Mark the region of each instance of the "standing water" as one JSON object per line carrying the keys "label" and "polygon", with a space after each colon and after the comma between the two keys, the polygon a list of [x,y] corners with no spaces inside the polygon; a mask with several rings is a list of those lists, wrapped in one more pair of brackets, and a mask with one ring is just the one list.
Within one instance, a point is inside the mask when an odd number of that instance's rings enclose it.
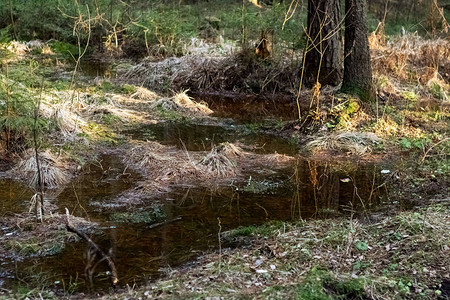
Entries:
{"label": "standing water", "polygon": [[[354,161],[328,163],[295,158],[291,163],[276,167],[268,163],[246,171],[242,175],[246,179],[209,188],[198,185],[173,186],[171,192],[157,195],[135,202],[132,192],[140,187],[136,183],[144,178],[123,164],[123,158],[115,155],[103,155],[98,161],[66,187],[54,200],[61,214],[66,207],[73,215],[85,218],[98,224],[98,232],[90,237],[105,251],[109,251],[116,265],[121,286],[142,283],[160,277],[170,268],[187,262],[207,250],[215,249],[219,246],[218,233],[242,226],[256,225],[271,221],[288,221],[312,218],[325,218],[345,214],[359,214],[364,216],[388,202],[387,191],[376,187],[383,186],[379,165],[362,165]],[[106,291],[110,286],[107,265],[101,264],[97,267],[91,290],[85,276],[86,256],[89,245],[84,241],[66,244],[61,252],[51,256],[20,259],[1,259],[0,288],[9,288],[35,282],[59,291]],[[191,151],[209,151],[211,146],[223,142],[230,142],[249,147],[250,151],[260,154],[271,154],[275,153],[296,156],[297,148],[279,137],[242,130],[246,126],[237,124],[219,126],[167,123],[146,126],[126,133],[129,137],[139,140],[155,140],[163,144],[176,146]],[[28,210],[25,204],[33,194],[22,184],[13,180],[0,178],[0,218]],[[229,118],[241,115],[240,123],[248,121],[256,108],[248,108],[244,114],[231,110],[226,101],[219,100],[215,104],[216,116]],[[266,101],[264,112],[270,107],[276,110],[281,107]],[[109,69],[103,66],[92,71],[92,76]],[[259,105],[257,100],[249,104]],[[2,232],[7,232],[9,228],[2,228]]]}
{"label": "standing water", "polygon": [[[174,188],[171,193],[148,199],[137,205],[115,206],[115,201],[121,192],[134,188],[134,183],[140,176],[127,170],[120,157],[108,155],[102,157],[99,163],[91,164],[90,171],[78,178],[58,195],[56,203],[62,213],[65,206],[75,215],[87,218],[98,223],[102,232],[91,237],[103,249],[110,250],[118,271],[121,285],[140,283],[160,277],[166,269],[189,261],[203,251],[218,247],[219,219],[223,232],[240,226],[256,225],[273,220],[288,221],[303,218],[324,218],[352,212],[368,213],[381,204],[384,194],[371,188],[380,185],[380,169],[375,166],[350,163],[351,167],[345,165],[322,163],[298,159],[292,166],[274,170],[267,166],[262,166],[245,174],[248,180],[211,189],[194,186]],[[16,271],[7,273],[7,285],[21,284],[16,278],[28,278],[37,273],[42,277],[52,278],[46,284],[55,289],[63,289],[69,282],[79,291],[87,291],[89,287],[85,278],[85,254],[89,247],[85,241],[67,244],[62,252],[53,256],[29,258],[19,262],[8,261],[3,263],[3,268]],[[104,290],[109,288],[108,269],[103,265],[99,265],[94,282],[94,290]],[[6,202],[20,203],[28,197],[16,197],[13,192]],[[2,212],[8,211],[8,207],[3,207]],[[162,224],[154,227],[155,222]],[[9,183],[1,181],[3,185]]]}

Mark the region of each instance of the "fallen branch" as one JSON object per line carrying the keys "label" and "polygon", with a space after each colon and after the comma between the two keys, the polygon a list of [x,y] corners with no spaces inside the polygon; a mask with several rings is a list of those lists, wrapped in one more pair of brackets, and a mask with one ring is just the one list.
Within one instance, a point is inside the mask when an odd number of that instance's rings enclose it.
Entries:
{"label": "fallen branch", "polygon": [[177,218],[169,220],[164,222],[158,223],[153,224],[148,227],[150,229],[152,229],[165,225],[178,221],[182,219],[181,217],[177,217]]}
{"label": "fallen branch", "polygon": [[81,238],[88,242],[94,251],[101,257],[101,261],[105,260],[107,263],[109,267],[111,272],[111,276],[112,286],[116,287],[119,281],[117,273],[117,270],[113,261],[112,258],[102,251],[98,245],[90,238],[87,235],[80,231],[70,223],[69,217],[70,215],[68,210],[66,207],[66,226],[67,230],[76,234]]}
{"label": "fallen branch", "polygon": [[421,160],[420,164],[422,164],[425,160],[427,156],[428,158],[428,153],[435,147],[444,142],[448,140],[450,138],[446,138],[430,146],[426,152],[424,154]]}

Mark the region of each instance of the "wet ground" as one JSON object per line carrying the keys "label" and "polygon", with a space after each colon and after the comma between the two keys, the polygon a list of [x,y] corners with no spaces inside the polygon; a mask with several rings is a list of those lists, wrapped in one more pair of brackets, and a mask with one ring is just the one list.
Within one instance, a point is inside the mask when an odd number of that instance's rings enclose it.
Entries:
{"label": "wet ground", "polygon": [[[384,204],[390,204],[385,190],[375,188],[382,184],[381,167],[373,165],[360,165],[356,162],[338,163],[323,163],[298,159],[293,165],[274,171],[268,163],[248,172],[246,181],[218,187],[214,190],[194,186],[177,188],[172,192],[161,197],[147,199],[139,205],[113,205],[122,192],[133,189],[140,176],[123,165],[121,156],[103,155],[98,162],[92,164],[87,172],[70,184],[57,196],[56,203],[62,213],[66,206],[72,214],[98,222],[103,232],[92,237],[104,250],[110,249],[116,263],[122,285],[154,279],[164,273],[166,269],[190,261],[202,251],[218,247],[219,242],[217,237],[220,222],[221,232],[241,226],[260,224],[272,220],[295,220],[301,218],[324,218],[356,212],[363,216]],[[62,253],[47,257],[26,259],[18,262],[2,262],[2,268],[17,271],[2,273],[9,285],[20,284],[15,278],[29,278],[35,273],[52,279],[47,284],[56,289],[63,289],[69,282],[76,283],[76,291],[88,291],[88,285],[84,277],[85,260],[84,256],[89,246],[82,241],[77,243],[68,244]],[[176,144],[181,140],[190,150],[201,149],[206,145],[230,140],[232,134],[225,130],[214,135],[215,130],[197,127],[188,134],[171,135],[177,128],[165,125],[154,130],[155,139],[168,144]],[[25,204],[31,197],[31,193],[19,183],[9,179],[0,179],[2,203],[0,214],[17,213],[26,209]],[[94,281],[94,290],[109,289],[109,283],[106,266],[100,265]],[[292,154],[292,150],[283,142],[277,150],[275,141],[269,141],[269,151]],[[153,227],[155,223],[168,223]],[[253,137],[258,142],[262,137]],[[146,128],[146,132],[153,128]]]}
{"label": "wet ground", "polygon": [[[245,113],[234,110],[220,98],[215,104],[213,99],[209,99],[210,107],[216,110],[216,115],[227,119],[223,126],[200,125],[165,122],[146,126],[124,133],[130,138],[140,140],[154,140],[167,145],[173,145],[192,151],[204,151],[222,142],[236,143],[258,154],[284,154],[296,157],[293,163],[279,168],[274,168],[274,163],[267,163],[246,172],[244,181],[230,183],[213,189],[196,186],[177,186],[170,193],[145,199],[137,204],[123,205],[117,201],[125,191],[134,191],[141,176],[123,164],[121,155],[105,154],[57,195],[54,200],[60,213],[67,207],[72,214],[97,222],[102,232],[91,237],[101,248],[110,253],[116,263],[121,286],[153,280],[176,266],[191,261],[203,251],[217,248],[219,244],[218,233],[242,226],[255,225],[270,221],[288,221],[303,218],[325,218],[345,214],[356,214],[363,218],[392,205],[381,170],[387,166],[368,164],[361,164],[354,160],[334,162],[309,161],[298,157],[296,146],[278,137],[252,131],[251,126],[241,125],[249,120],[292,118],[270,102],[264,107],[263,114],[251,114],[252,108]],[[52,256],[31,258],[15,261],[1,261],[0,287],[9,288],[28,282],[38,282],[56,290],[86,291],[90,289],[85,273],[87,244],[82,241],[68,244],[61,253]],[[0,217],[27,211],[26,204],[33,194],[25,185],[11,179],[0,178]],[[95,271],[93,291],[107,290],[110,285],[106,266],[101,263]],[[103,72],[101,68],[95,71],[94,77]]]}

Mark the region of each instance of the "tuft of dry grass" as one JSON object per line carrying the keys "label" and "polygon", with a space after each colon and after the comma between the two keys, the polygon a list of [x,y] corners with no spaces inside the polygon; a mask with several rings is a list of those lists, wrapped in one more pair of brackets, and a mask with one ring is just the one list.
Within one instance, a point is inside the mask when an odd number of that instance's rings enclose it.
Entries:
{"label": "tuft of dry grass", "polygon": [[126,163],[135,168],[141,171],[151,178],[154,182],[167,183],[177,182],[184,178],[195,176],[197,172],[194,164],[189,162],[189,158],[181,151],[173,147],[164,146],[156,142],[147,142],[145,143],[141,143],[131,149],[125,160]]}
{"label": "tuft of dry grass", "polygon": [[207,115],[213,113],[213,111],[212,110],[208,108],[206,103],[201,103],[193,101],[193,98],[189,97],[186,93],[188,91],[185,91],[178,93],[173,97],[173,101],[177,106],[183,110],[193,113],[198,113]]}
{"label": "tuft of dry grass", "polygon": [[52,116],[58,128],[64,136],[70,136],[77,133],[81,132],[80,127],[83,126],[87,126],[87,123],[76,114],[68,110],[62,105],[60,105],[54,109]]}
{"label": "tuft of dry grass", "polygon": [[232,146],[224,146],[219,149],[215,146],[213,146],[210,152],[204,157],[200,160],[199,165],[203,166],[202,170],[204,170],[208,173],[213,174],[218,177],[230,177],[236,175],[236,166],[234,162],[233,162],[227,157],[226,152],[227,149],[230,150]]}
{"label": "tuft of dry grass", "polygon": [[157,142],[151,141],[136,143],[125,155],[124,162],[129,167],[143,174],[144,180],[138,184],[143,187],[140,191],[143,195],[163,193],[169,192],[173,186],[194,184],[207,187],[212,187],[220,183],[226,184],[232,181],[236,182],[242,180],[247,180],[242,175],[246,170],[250,170],[270,164],[275,169],[282,169],[292,162],[293,158],[289,156],[276,154],[263,155],[246,152],[239,147],[231,143],[226,142],[218,145],[214,145],[210,151],[192,151],[182,150],[175,147],[162,145]]}
{"label": "tuft of dry grass", "polygon": [[228,158],[240,157],[244,155],[243,149],[240,147],[232,143],[226,142],[225,142],[218,145],[218,150],[221,154],[222,153]]}
{"label": "tuft of dry grass", "polygon": [[203,116],[212,114],[214,112],[205,104],[207,103],[196,102],[190,97],[186,93],[186,91],[178,93],[173,97],[169,98],[162,98],[154,102],[152,106],[154,109],[159,107],[165,110],[177,111],[189,116]]}
{"label": "tuft of dry grass", "polygon": [[235,163],[230,160],[226,153],[231,154],[230,149],[237,151],[239,147],[227,145],[214,146],[210,152],[205,155],[204,152],[192,152],[180,150],[174,147],[165,146],[155,142],[147,142],[139,144],[131,149],[125,161],[129,165],[141,171],[151,178],[153,182],[158,182],[162,184],[168,184],[195,181],[199,179],[212,180],[221,178],[225,178],[236,175],[235,168]]}
{"label": "tuft of dry grass", "polygon": [[[57,157],[48,150],[47,151],[39,153],[39,161],[40,165],[41,181],[44,187],[49,189],[53,189],[65,184],[69,181],[70,177],[66,172],[67,166],[62,160],[61,158]],[[17,166],[10,171],[14,176],[28,182],[31,187],[36,187],[38,182],[38,175],[36,159],[34,150],[30,150],[25,153],[24,157],[17,165]]]}
{"label": "tuft of dry grass", "polygon": [[130,98],[136,99],[149,101],[153,101],[157,99],[158,97],[158,95],[154,92],[147,89],[143,87],[139,87],[136,92],[131,95]]}
{"label": "tuft of dry grass", "polygon": [[224,143],[212,147],[211,151],[193,151],[181,150],[175,147],[167,146],[151,141],[146,142],[140,142],[128,151],[124,160],[127,165],[143,174],[149,180],[144,180],[142,183],[146,193],[156,193],[169,191],[171,186],[181,184],[189,184],[194,183],[208,186],[215,185],[218,181],[238,178],[244,166],[248,167],[249,164],[267,164],[266,157],[261,155],[251,155],[245,152],[239,147],[230,143]]}
{"label": "tuft of dry grass", "polygon": [[347,151],[353,154],[360,155],[372,152],[372,146],[377,144],[381,142],[381,140],[376,134],[372,133],[348,132],[344,132],[342,133],[334,133],[326,136],[320,137],[308,143],[307,147],[313,151]]}

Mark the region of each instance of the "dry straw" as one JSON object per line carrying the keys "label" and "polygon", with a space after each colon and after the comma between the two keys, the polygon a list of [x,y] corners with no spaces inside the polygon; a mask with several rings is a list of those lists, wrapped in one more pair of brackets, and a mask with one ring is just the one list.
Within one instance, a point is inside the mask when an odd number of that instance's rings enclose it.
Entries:
{"label": "dry straw", "polygon": [[211,151],[207,152],[191,152],[173,147],[162,145],[156,142],[145,142],[137,145],[130,150],[125,158],[125,162],[131,167],[138,170],[151,180],[151,184],[145,186],[156,191],[167,191],[168,187],[173,184],[184,184],[201,181],[204,184],[214,183],[218,180],[226,179],[238,175],[236,159],[242,156],[244,152],[238,147],[230,143],[226,143],[212,147]]}
{"label": "dry straw", "polygon": [[224,147],[219,149],[214,145],[211,150],[204,158],[200,160],[199,165],[203,167],[202,170],[207,173],[214,175],[218,177],[227,177],[234,176],[235,172],[236,166],[226,155],[226,148],[234,152],[234,149],[231,149],[231,147]]}
{"label": "dry straw", "polygon": [[[62,160],[55,156],[48,150],[47,151],[39,153],[39,161],[40,165],[41,181],[44,187],[51,189],[56,188],[67,183],[69,180],[69,176],[66,172],[67,167]],[[23,160],[19,162],[15,168],[11,172],[17,177],[27,181],[31,187],[37,187],[38,175],[36,157],[33,151],[27,151]]]}
{"label": "dry straw", "polygon": [[372,147],[380,142],[381,140],[376,134],[372,133],[348,132],[339,133],[331,134],[326,136],[320,137],[308,143],[307,146],[310,149],[314,151],[320,150],[325,151],[333,150],[338,151],[348,151],[354,154],[361,155],[372,151]]}
{"label": "dry straw", "polygon": [[174,111],[182,113],[189,116],[203,116],[212,114],[214,112],[210,109],[209,109],[206,103],[199,102],[195,102],[192,98],[187,95],[186,91],[178,93],[173,97],[169,98],[162,98],[154,102],[152,106],[154,109],[159,108],[166,110]]}

